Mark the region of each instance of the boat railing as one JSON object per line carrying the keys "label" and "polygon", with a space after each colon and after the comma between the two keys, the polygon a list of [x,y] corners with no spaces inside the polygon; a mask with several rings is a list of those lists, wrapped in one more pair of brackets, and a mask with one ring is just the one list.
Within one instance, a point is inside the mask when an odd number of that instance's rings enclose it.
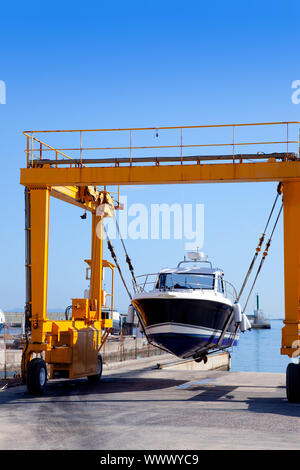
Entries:
{"label": "boat railing", "polygon": [[[143,292],[154,289],[158,279],[158,273],[148,273],[150,274],[145,274],[137,276],[136,275],[136,280],[139,291],[139,292]],[[151,278],[149,277],[152,276]]]}
{"label": "boat railing", "polygon": [[[147,292],[155,289],[158,281],[159,274],[163,273],[150,273],[136,276],[137,285],[140,293]],[[227,298],[233,302],[235,302],[237,295],[236,291],[233,285],[229,281],[222,280],[223,285],[223,289],[221,292],[217,287],[218,283],[215,283],[216,287],[214,288],[215,292],[219,292]],[[168,291],[177,290],[181,288],[174,281],[173,273],[167,273],[170,277],[171,285],[169,286],[157,288],[158,290],[163,291]],[[194,288],[189,288],[192,290],[200,289],[203,292],[210,290],[203,285],[196,283]],[[197,274],[197,277],[206,278],[211,280],[211,275],[201,274]],[[195,277],[196,281],[198,279]]]}
{"label": "boat railing", "polygon": [[237,293],[234,287],[230,282],[223,280],[224,290],[224,296],[233,302],[235,302],[237,298]]}

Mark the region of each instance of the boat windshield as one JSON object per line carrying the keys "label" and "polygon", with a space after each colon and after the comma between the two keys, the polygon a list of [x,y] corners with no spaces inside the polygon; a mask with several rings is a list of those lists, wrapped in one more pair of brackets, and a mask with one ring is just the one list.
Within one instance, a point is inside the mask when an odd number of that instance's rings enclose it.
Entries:
{"label": "boat windshield", "polygon": [[187,273],[188,274],[172,273],[161,273],[159,277],[158,282],[156,287],[160,289],[207,289],[214,290],[214,275],[206,275]]}

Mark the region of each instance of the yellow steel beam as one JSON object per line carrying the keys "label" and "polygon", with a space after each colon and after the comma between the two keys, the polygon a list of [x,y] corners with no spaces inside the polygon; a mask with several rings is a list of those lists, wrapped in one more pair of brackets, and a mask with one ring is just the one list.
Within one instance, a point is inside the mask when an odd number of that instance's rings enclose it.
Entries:
{"label": "yellow steel beam", "polygon": [[95,213],[93,213],[92,218],[92,231],[91,254],[91,269],[90,292],[90,296],[91,306],[93,310],[96,310],[98,319],[101,319],[102,295],[102,288],[103,266],[103,235],[102,216],[99,216]]}
{"label": "yellow steel beam", "polygon": [[29,187],[60,186],[114,185],[133,185],[164,184],[223,182],[253,182],[276,181],[300,181],[300,161],[288,161],[276,162],[272,160],[267,162],[242,163],[179,165],[142,166],[106,167],[62,168],[21,168],[21,184]]}
{"label": "yellow steel beam", "polygon": [[35,189],[30,191],[31,219],[31,225],[30,229],[31,237],[31,287],[32,309],[32,322],[36,324],[36,328],[32,329],[32,342],[43,342],[43,322],[46,321],[47,313],[47,288],[48,266],[48,249],[49,227],[49,195],[50,191],[47,189]]}
{"label": "yellow steel beam", "polygon": [[282,345],[281,354],[292,356],[295,351],[298,356],[300,352],[299,334],[300,324],[300,272],[299,268],[300,262],[300,182],[290,182],[284,184],[283,189],[284,215],[284,260],[285,282],[285,314],[284,327],[282,331]]}
{"label": "yellow steel beam", "polygon": [[78,187],[74,186],[57,186],[55,187],[51,187],[50,196],[54,197],[63,201],[82,208],[86,210],[91,212],[95,209],[95,205],[92,201],[86,202],[80,202],[80,192]]}

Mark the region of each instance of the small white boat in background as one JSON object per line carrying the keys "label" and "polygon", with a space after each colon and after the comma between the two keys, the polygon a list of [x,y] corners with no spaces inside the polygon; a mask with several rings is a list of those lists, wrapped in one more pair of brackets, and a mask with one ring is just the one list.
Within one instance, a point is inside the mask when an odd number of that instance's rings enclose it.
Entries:
{"label": "small white boat in background", "polygon": [[126,315],[122,314],[121,314],[117,311],[113,311],[113,324],[111,334],[114,335],[120,335],[121,332],[123,327],[126,323]]}
{"label": "small white boat in background", "polygon": [[[151,344],[158,346],[181,358],[193,358],[197,360],[205,359],[208,353],[237,345],[239,337],[239,332],[251,328],[250,323],[245,315],[241,313],[240,305],[236,302],[237,296],[235,289],[229,282],[225,281],[223,271],[218,268],[213,268],[211,262],[207,261],[201,251],[188,253],[189,260],[184,259],[176,268],[163,269],[158,274],[150,275],[145,275],[144,281],[139,283],[140,292],[136,293],[131,302],[137,311],[147,337]],[[150,276],[154,276],[153,281],[150,281]],[[141,280],[141,275],[136,278]]]}
{"label": "small white boat in background", "polygon": [[5,316],[2,310],[0,308],[0,331],[4,328],[5,320]]}

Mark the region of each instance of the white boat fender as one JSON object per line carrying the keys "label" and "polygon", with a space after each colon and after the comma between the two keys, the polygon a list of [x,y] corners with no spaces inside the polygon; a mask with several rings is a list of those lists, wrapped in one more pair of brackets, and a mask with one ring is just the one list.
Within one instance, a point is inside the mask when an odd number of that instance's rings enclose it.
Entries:
{"label": "white boat fender", "polygon": [[240,328],[241,332],[245,332],[247,330],[251,330],[251,324],[248,318],[245,314],[242,314],[242,322],[241,320]]}
{"label": "white boat fender", "polygon": [[242,320],[241,306],[240,305],[238,302],[235,302],[233,306],[234,315],[234,319],[235,323],[240,324]]}
{"label": "white boat fender", "polygon": [[128,308],[127,319],[127,323],[133,323],[134,321],[134,312],[135,310],[133,305],[131,303]]}

